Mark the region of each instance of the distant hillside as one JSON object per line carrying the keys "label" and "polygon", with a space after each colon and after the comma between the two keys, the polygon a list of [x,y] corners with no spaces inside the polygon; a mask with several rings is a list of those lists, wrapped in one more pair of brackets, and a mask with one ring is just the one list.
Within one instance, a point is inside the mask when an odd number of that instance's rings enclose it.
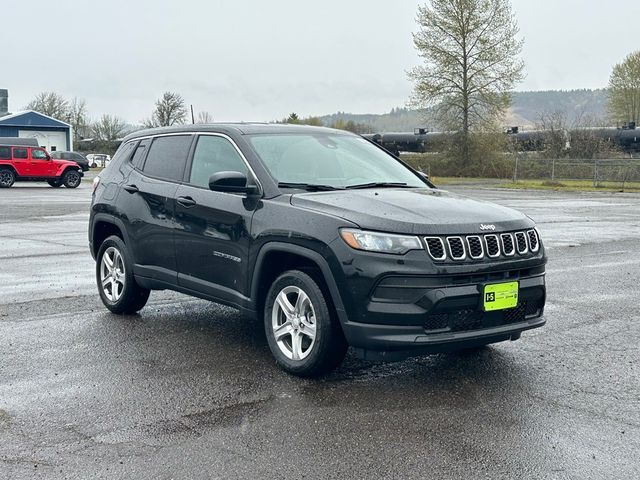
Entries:
{"label": "distant hillside", "polygon": [[[512,106],[506,114],[504,121],[505,126],[520,126],[532,128],[538,122],[542,114],[558,111],[565,111],[569,124],[579,118],[587,116],[594,119],[606,120],[607,110],[607,95],[605,89],[598,89],[594,90],[582,89],[583,90],[514,92]],[[381,114],[356,114],[341,112],[320,117],[321,121],[326,125],[330,125],[338,120],[350,121],[371,126],[373,132],[412,131],[416,127],[426,127],[432,130],[436,130],[438,126],[430,124],[425,111],[413,110],[405,108],[394,108],[389,113]]]}

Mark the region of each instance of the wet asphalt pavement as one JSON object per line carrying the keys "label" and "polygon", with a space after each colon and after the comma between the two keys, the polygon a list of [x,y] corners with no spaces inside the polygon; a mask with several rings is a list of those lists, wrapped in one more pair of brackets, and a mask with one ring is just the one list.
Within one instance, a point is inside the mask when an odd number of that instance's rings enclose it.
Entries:
{"label": "wet asphalt pavement", "polygon": [[546,327],[525,333],[519,341],[499,344],[475,353],[442,354],[389,364],[366,363],[350,355],[336,372],[321,380],[303,380],[283,374],[272,361],[260,324],[243,318],[234,310],[169,292],[155,292],[139,316],[114,316],[99,304],[86,237],[90,186],[86,181],[77,191],[22,184],[0,191],[0,478],[403,478],[608,478],[640,478],[640,285],[640,194],[530,192],[450,187],[455,191],[518,208],[537,220],[549,253]]}

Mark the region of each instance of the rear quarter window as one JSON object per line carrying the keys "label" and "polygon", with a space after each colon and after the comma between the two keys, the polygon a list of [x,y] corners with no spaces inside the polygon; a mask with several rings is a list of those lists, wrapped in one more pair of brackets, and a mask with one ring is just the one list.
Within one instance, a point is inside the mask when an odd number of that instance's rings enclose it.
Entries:
{"label": "rear quarter window", "polygon": [[11,151],[10,147],[2,146],[0,146],[0,160],[10,160],[11,158]]}

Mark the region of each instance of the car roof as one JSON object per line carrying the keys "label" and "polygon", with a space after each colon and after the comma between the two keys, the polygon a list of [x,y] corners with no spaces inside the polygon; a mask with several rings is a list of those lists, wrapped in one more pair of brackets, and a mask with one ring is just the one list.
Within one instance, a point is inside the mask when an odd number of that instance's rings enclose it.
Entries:
{"label": "car roof", "polygon": [[324,134],[355,135],[347,131],[315,126],[286,124],[264,123],[215,123],[211,124],[194,124],[166,127],[155,128],[142,130],[127,135],[122,141],[125,142],[137,138],[162,134],[200,132],[206,132],[243,135],[248,134],[278,134],[307,133]]}

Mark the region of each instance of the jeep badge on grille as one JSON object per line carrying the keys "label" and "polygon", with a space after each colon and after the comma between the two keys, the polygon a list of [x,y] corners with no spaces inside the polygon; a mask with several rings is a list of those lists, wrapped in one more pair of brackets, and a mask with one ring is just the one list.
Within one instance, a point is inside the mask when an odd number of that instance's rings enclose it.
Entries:
{"label": "jeep badge on grille", "polygon": [[480,224],[480,230],[486,231],[487,230],[494,231],[496,227],[492,224]]}

